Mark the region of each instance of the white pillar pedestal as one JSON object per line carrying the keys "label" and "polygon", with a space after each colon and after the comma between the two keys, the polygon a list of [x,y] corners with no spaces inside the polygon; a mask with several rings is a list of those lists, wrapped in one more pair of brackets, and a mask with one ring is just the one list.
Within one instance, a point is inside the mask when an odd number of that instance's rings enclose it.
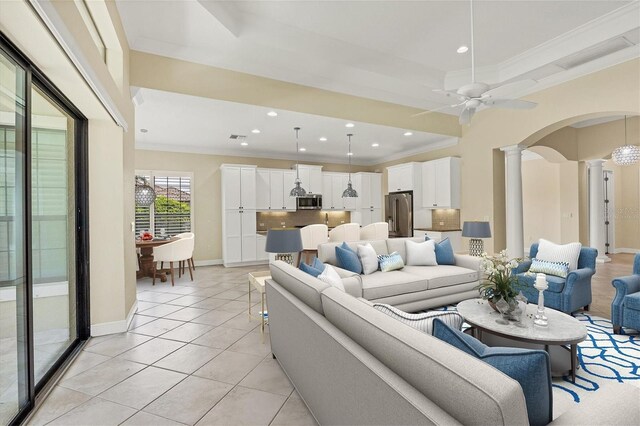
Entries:
{"label": "white pillar pedestal", "polygon": [[510,257],[524,257],[523,205],[522,184],[522,173],[521,169],[523,148],[519,145],[511,145],[500,149],[505,153],[506,161],[506,231],[507,251]]}
{"label": "white pillar pedestal", "polygon": [[600,263],[610,262],[612,260],[605,254],[606,250],[605,244],[606,238],[606,232],[604,220],[604,199],[603,166],[604,160],[599,159],[587,161],[589,172],[589,246],[598,249],[598,255],[596,261]]}

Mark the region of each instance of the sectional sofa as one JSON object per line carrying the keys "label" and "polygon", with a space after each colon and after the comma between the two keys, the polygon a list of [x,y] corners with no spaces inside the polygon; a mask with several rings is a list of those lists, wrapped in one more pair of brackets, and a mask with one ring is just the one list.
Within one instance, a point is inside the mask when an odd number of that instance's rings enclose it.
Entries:
{"label": "sectional sofa", "polygon": [[[455,265],[421,266],[406,266],[400,270],[388,272],[377,271],[368,275],[359,275],[337,268],[336,269],[343,279],[347,292],[356,297],[362,297],[373,302],[389,304],[408,312],[442,306],[478,296],[478,287],[480,276],[479,257],[455,254]],[[378,255],[398,252],[406,265],[406,240],[422,242],[424,238],[393,238],[384,240],[347,242],[349,246],[357,252],[357,244],[370,243]],[[343,244],[334,242],[318,245],[318,258],[324,263],[338,267],[335,251],[335,247]]]}
{"label": "sectional sofa", "polygon": [[[526,403],[519,383],[491,366],[434,337],[412,328],[373,308],[370,302],[341,291],[281,261],[277,261],[270,266],[272,279],[267,280],[266,289],[269,311],[269,332],[272,352],[319,424],[379,425],[398,424],[448,424],[517,425],[528,424]],[[596,395],[560,416],[552,424],[638,424],[640,420],[640,387],[619,384],[599,389]]]}

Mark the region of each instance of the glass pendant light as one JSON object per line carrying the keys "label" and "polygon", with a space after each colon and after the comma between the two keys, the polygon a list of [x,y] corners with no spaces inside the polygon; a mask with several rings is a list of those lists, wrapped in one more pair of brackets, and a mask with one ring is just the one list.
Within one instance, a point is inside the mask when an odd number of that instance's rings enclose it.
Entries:
{"label": "glass pendant light", "polygon": [[147,207],[154,203],[156,198],[156,194],[154,188],[149,185],[144,177],[136,176],[135,195],[135,204],[138,206]]}
{"label": "glass pendant light", "polygon": [[612,158],[615,164],[623,166],[632,165],[640,161],[640,147],[633,145],[627,143],[627,115],[624,119],[625,130],[624,145],[615,149],[612,154]]}
{"label": "glass pendant light", "polygon": [[295,127],[294,130],[296,134],[296,148],[297,156],[298,160],[296,164],[296,173],[295,186],[291,190],[289,195],[292,197],[301,197],[306,195],[306,190],[301,187],[301,182],[299,176],[299,148],[298,133],[300,129],[299,127]]}
{"label": "glass pendant light", "polygon": [[347,187],[343,192],[342,195],[343,198],[353,198],[358,197],[357,191],[352,187],[351,176],[351,159],[352,155],[351,146],[351,140],[352,134],[348,134],[349,143],[348,146],[349,169],[349,177]]}

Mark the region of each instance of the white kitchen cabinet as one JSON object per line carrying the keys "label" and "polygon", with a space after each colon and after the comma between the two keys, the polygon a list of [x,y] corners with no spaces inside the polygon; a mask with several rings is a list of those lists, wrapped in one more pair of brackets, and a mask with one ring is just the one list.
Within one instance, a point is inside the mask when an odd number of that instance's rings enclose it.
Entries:
{"label": "white kitchen cabinet", "polygon": [[221,165],[222,178],[223,206],[224,210],[235,209],[256,209],[256,166],[251,166]]}
{"label": "white kitchen cabinet", "polygon": [[363,172],[354,174],[352,179],[354,187],[358,192],[358,197],[356,200],[356,209],[382,209],[382,190],[381,186],[382,176],[380,173],[365,173]]}
{"label": "white kitchen cabinet", "polygon": [[423,181],[422,186],[423,190],[422,205],[426,208],[451,208],[456,209],[460,208],[460,159],[455,157],[448,157],[423,163],[422,168]]}
{"label": "white kitchen cabinet", "polygon": [[323,210],[332,210],[336,208],[333,204],[333,189],[332,191],[333,186],[332,184],[333,180],[332,175],[328,173],[322,173],[322,195]]}
{"label": "white kitchen cabinet", "polygon": [[257,249],[256,218],[256,210],[242,210],[240,216],[241,216],[242,232],[241,262],[247,262],[256,261]]}
{"label": "white kitchen cabinet", "polygon": [[289,195],[290,191],[295,186],[296,172],[293,170],[285,170],[283,173],[283,210],[288,211],[296,211],[296,198]]}
{"label": "white kitchen cabinet", "polygon": [[357,198],[343,198],[342,195],[343,191],[347,188],[348,178],[348,173],[335,173],[322,173],[322,180],[323,210],[347,210],[352,211],[356,209],[356,202]]}
{"label": "white kitchen cabinet", "polygon": [[271,201],[270,170],[266,169],[257,169],[256,174],[256,210],[271,210]]}
{"label": "white kitchen cabinet", "polygon": [[[221,165],[222,198],[223,202],[222,208],[223,220],[222,226],[223,254],[223,264],[227,265],[245,262],[256,262],[256,217],[257,195],[256,188],[259,180],[255,166],[231,165]],[[260,176],[262,187],[266,176],[263,172]],[[260,203],[265,203],[263,198]]]}
{"label": "white kitchen cabinet", "polygon": [[306,190],[308,194],[322,194],[323,190],[322,183],[322,166],[299,164],[299,173],[300,179],[302,183],[302,187]]}
{"label": "white kitchen cabinet", "polygon": [[290,197],[288,192],[293,188],[295,179],[295,171],[282,169],[258,169],[256,173],[256,209],[263,211],[296,211],[296,202],[295,197]]}
{"label": "white kitchen cabinet", "polygon": [[411,191],[416,189],[415,181],[416,163],[407,163],[404,164],[393,166],[387,168],[388,174],[388,192]]}
{"label": "white kitchen cabinet", "polygon": [[257,233],[256,240],[256,260],[259,261],[268,261],[269,257],[269,254],[265,251],[266,245],[266,235],[258,234]]}
{"label": "white kitchen cabinet", "polygon": [[366,208],[364,209],[358,209],[353,212],[351,216],[351,221],[355,223],[359,223],[361,226],[365,226],[374,223],[382,221],[382,209],[377,208]]}
{"label": "white kitchen cabinet", "polygon": [[284,171],[280,170],[270,170],[270,210],[284,210]]}

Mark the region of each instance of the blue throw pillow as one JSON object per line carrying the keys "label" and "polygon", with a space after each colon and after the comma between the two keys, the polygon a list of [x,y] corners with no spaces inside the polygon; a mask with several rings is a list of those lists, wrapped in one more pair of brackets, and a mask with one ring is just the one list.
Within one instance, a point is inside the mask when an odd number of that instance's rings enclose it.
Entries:
{"label": "blue throw pillow", "polygon": [[438,318],[433,320],[433,335],[459,349],[485,362],[519,382],[522,388],[525,397],[530,425],[546,425],[552,421],[552,387],[549,355],[546,351],[500,347],[489,347],[473,337],[458,330],[451,328]]}
{"label": "blue throw pillow", "polygon": [[448,237],[435,244],[435,250],[436,260],[438,265],[455,265],[455,258],[452,246],[450,241]]}
{"label": "blue throw pillow", "polygon": [[325,267],[325,265],[316,257],[314,257],[312,262],[311,265],[312,267],[321,271],[323,271]]}
{"label": "blue throw pillow", "polygon": [[356,252],[349,247],[344,241],[342,246],[336,246],[335,250],[338,266],[343,269],[359,274],[363,273],[362,272],[362,266],[358,256]]}
{"label": "blue throw pillow", "polygon": [[322,273],[323,269],[316,269],[315,267],[308,265],[303,262],[299,265],[299,269],[311,275],[316,278]]}

